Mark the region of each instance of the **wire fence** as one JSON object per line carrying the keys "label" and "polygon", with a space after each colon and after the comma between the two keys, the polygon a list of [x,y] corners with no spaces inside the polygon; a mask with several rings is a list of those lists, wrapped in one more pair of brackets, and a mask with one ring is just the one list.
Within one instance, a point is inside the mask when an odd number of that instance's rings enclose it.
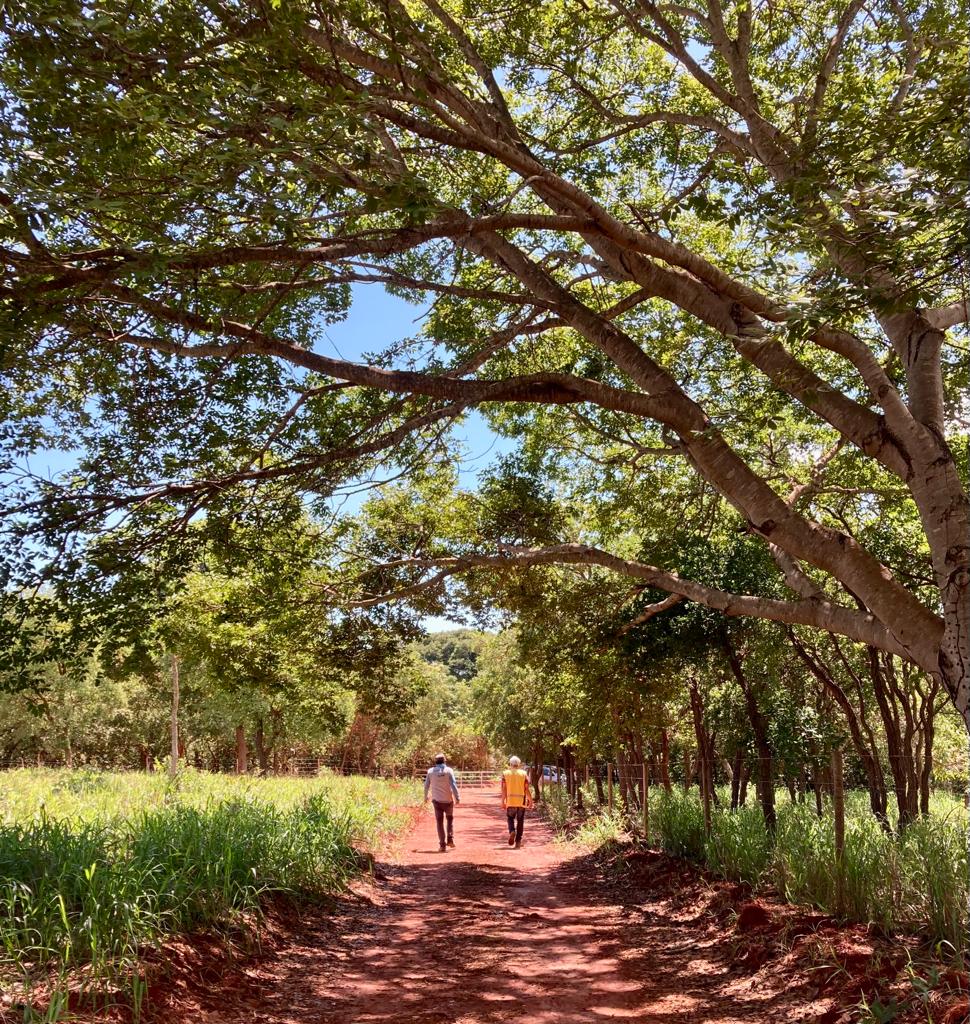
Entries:
{"label": "wire fence", "polygon": [[[537,765],[523,764],[537,790],[553,785],[571,790],[591,784],[605,792],[613,788],[620,794],[660,785],[690,789],[704,786],[702,762],[695,757],[687,765],[675,760],[662,768],[657,760],[645,762],[592,761],[567,765],[562,763]],[[194,767],[220,774],[235,774],[310,777],[325,773],[381,779],[423,780],[428,769],[422,766],[363,766],[337,758],[321,757],[291,757],[265,769],[251,761],[243,772],[234,766]],[[709,774],[714,784],[758,789],[760,765],[769,760],[775,786],[802,795],[820,789],[828,793],[834,784],[831,758],[816,759],[813,766],[792,773],[784,771],[781,759],[745,756],[739,779],[734,773],[739,769],[726,759],[719,759]],[[76,758],[71,761],[55,757],[31,758],[25,757],[0,760],[0,771],[37,768],[101,771],[167,772],[168,759],[133,760]],[[965,763],[937,764],[937,772],[951,780],[948,784],[931,783],[930,791],[964,795],[970,806],[970,784]],[[476,788],[498,785],[504,765],[482,769],[467,769],[451,766],[460,785]],[[865,772],[841,759],[840,779],[846,788],[866,788]],[[892,763],[880,766],[879,785],[886,794],[893,797],[897,791]],[[921,769],[922,762],[897,757],[896,771]]]}
{"label": "wire fence", "polygon": [[[219,774],[244,774],[250,776],[268,775],[275,776],[311,777],[323,774],[333,774],[389,780],[423,780],[428,768],[373,767],[365,768],[331,759],[308,757],[288,759],[284,764],[264,770],[250,763],[243,773],[231,768],[214,770]],[[0,761],[0,771],[39,769],[108,772],[164,772],[169,768],[166,760],[154,760],[147,765],[140,761],[136,763],[129,761],[77,759],[69,763],[62,758],[31,759],[27,758],[15,758]],[[499,784],[500,769],[453,769],[459,785],[474,788]]]}

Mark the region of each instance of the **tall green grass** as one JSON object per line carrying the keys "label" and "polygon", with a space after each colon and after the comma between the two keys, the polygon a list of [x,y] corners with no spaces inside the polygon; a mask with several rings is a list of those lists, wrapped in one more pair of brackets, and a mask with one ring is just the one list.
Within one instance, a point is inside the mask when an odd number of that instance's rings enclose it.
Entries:
{"label": "tall green grass", "polygon": [[884,832],[857,796],[848,801],[845,851],[842,866],[841,907],[833,819],[828,811],[819,819],[813,806],[785,801],[779,804],[777,833],[773,839],[765,829],[760,809],[752,804],[733,812],[723,807],[713,809],[710,835],[705,834],[702,804],[694,794],[652,792],[651,838],[669,853],[704,864],[724,877],[774,889],[788,901],[810,904],[831,913],[842,912],[847,919],[874,923],[886,930],[917,933],[962,950],[966,934],[970,876],[968,872],[966,815],[959,803],[942,797],[935,801],[932,815],[909,825],[900,835]]}
{"label": "tall green grass", "polygon": [[[876,924],[884,930],[915,933],[962,951],[968,931],[967,907],[970,900],[970,867],[967,854],[967,814],[961,801],[941,793],[933,797],[930,815],[909,825],[901,834],[885,832],[870,813],[864,793],[847,793],[847,822],[841,893],[835,855],[834,821],[829,806],[819,819],[812,804],[792,803],[786,793],[778,792],[778,826],[774,838],[766,831],[760,808],[752,802],[732,813],[727,807],[725,792],[720,806],[713,806],[710,835],[705,832],[703,808],[696,793],[650,789],[650,841],[672,855],[699,863],[725,878],[776,891],[787,901],[812,905],[851,920]],[[616,838],[624,826],[630,834],[640,831],[639,815],[624,824],[621,815],[601,809],[569,834],[586,845],[605,838]],[[564,831],[570,812],[566,796],[550,786],[546,794],[552,823]],[[592,793],[583,796],[590,808]]]}
{"label": "tall green grass", "polygon": [[[286,894],[295,899],[309,899],[341,889],[361,863],[354,845],[372,846],[404,826],[408,816],[404,806],[417,800],[414,785],[339,778],[258,780],[185,773],[173,784],[153,776],[33,771],[0,773],[0,989],[19,994],[22,1019],[59,1020],[67,986],[82,987],[94,999],[120,984],[137,1009],[144,987],[138,966],[144,951],[170,935],[253,918],[268,894]],[[32,1008],[45,989],[49,998],[39,1018]]]}

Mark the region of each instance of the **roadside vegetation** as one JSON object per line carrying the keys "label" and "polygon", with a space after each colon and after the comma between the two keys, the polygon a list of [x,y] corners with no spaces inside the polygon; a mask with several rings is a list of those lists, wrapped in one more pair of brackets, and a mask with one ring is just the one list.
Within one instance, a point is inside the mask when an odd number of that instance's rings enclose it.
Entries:
{"label": "roadside vegetation", "polygon": [[67,1013],[70,999],[97,1007],[119,999],[130,1002],[137,1016],[147,988],[142,968],[144,953],[173,936],[210,928],[255,930],[268,901],[285,898],[302,904],[340,891],[368,863],[367,852],[391,840],[411,821],[410,805],[418,803],[418,788],[411,783],[336,777],[263,779],[208,775],[185,769],[174,782],[160,775],[35,769],[0,773],[0,989],[4,994],[0,1015],[15,1014],[17,1019],[55,1021]]}
{"label": "roadside vegetation", "polygon": [[966,910],[970,896],[970,874],[967,857],[967,813],[964,801],[944,793],[934,795],[928,814],[899,832],[881,827],[871,815],[864,792],[846,793],[846,838],[841,864],[836,854],[834,819],[830,805],[819,816],[813,804],[792,801],[786,790],[776,793],[778,820],[775,834],[765,831],[762,814],[754,804],[730,811],[728,791],[721,790],[721,805],[713,809],[709,829],[706,825],[703,804],[696,793],[651,787],[649,805],[649,836],[644,840],[642,816],[597,806],[594,786],[584,787],[586,813],[579,814],[564,787],[548,787],[543,806],[551,823],[570,842],[593,850],[609,844],[642,843],[702,866],[722,878],[748,884],[754,893],[773,894],[789,902],[813,906],[844,920],[874,925],[884,934],[909,933],[931,943],[945,959],[958,959],[965,954]]}
{"label": "roadside vegetation", "polygon": [[811,905],[849,920],[875,924],[884,930],[916,933],[936,943],[946,943],[952,953],[963,952],[968,898],[967,819],[963,805],[951,796],[934,796],[929,813],[897,834],[882,829],[868,811],[864,793],[853,793],[848,796],[845,848],[840,864],[836,856],[834,821],[829,810],[820,819],[813,806],[790,802],[786,794],[778,796],[778,827],[773,838],[766,832],[757,807],[747,807],[733,812],[723,806],[714,811],[709,832],[705,831],[703,807],[699,799],[676,792],[657,794],[651,821],[651,841],[671,853],[704,864],[723,877],[748,883],[757,888],[772,889],[788,901]]}
{"label": "roadside vegetation", "polygon": [[[487,635],[471,630],[453,630],[390,646],[375,662],[364,655],[352,660],[346,651],[325,644],[306,657],[307,633],[282,627],[238,572],[232,581],[210,566],[205,584],[205,611],[192,600],[163,615],[136,640],[143,650],[92,653],[78,665],[43,664],[32,688],[0,693],[0,768],[37,765],[134,769],[165,765],[170,760],[173,686],[177,674],[179,686],[178,740],[180,764],[215,772],[255,770],[265,774],[315,771],[320,765],[361,774],[411,775],[428,765],[434,753],[445,748],[456,767],[485,768],[489,749],[470,719],[471,683]],[[370,639],[361,633],[354,641],[364,647]],[[158,631],[172,631],[163,645]]]}

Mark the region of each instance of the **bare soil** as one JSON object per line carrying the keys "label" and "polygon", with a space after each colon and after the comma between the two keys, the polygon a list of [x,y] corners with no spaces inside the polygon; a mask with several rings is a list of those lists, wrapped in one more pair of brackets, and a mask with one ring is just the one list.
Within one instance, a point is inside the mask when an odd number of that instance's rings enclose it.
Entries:
{"label": "bare soil", "polygon": [[[582,1024],[616,1019],[652,1024],[750,1024],[754,1022],[806,1022],[840,1024],[863,1019],[859,1001],[899,995],[905,947],[871,938],[865,928],[841,928],[825,916],[752,898],[744,888],[706,878],[696,870],[658,853],[617,850],[611,855],[583,855],[555,841],[549,827],[530,815],[522,849],[508,847],[504,816],[495,793],[468,793],[456,813],[456,849],[441,855],[431,815],[421,815],[414,830],[368,882],[330,908],[273,915],[258,949],[217,953],[210,942],[184,942],[166,951],[167,971],[150,986],[148,1019],[159,1024],[470,1024]],[[963,976],[937,985],[920,1014],[902,1011],[895,1020],[966,1022]]]}

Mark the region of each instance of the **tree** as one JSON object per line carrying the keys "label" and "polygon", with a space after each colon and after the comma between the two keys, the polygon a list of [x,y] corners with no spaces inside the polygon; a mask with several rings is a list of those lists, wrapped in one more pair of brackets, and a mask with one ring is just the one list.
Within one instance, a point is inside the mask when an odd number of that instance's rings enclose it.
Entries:
{"label": "tree", "polygon": [[0,758],[5,761],[60,762],[72,768],[91,762],[100,766],[147,767],[164,758],[167,746],[168,693],[157,678],[132,675],[105,677],[95,658],[89,658],[81,668],[48,665],[40,685],[30,690],[0,694]]}
{"label": "tree", "polygon": [[471,697],[472,684],[459,674],[466,665],[460,660],[448,670],[443,663],[427,659],[429,642],[446,650],[458,644],[466,650],[481,651],[485,638],[470,631],[461,631],[437,643],[437,638],[450,634],[437,634],[413,647],[413,664],[404,668],[406,674],[409,670],[420,680],[414,687],[414,698],[406,719],[389,732],[389,749],[381,761],[384,767],[403,768],[413,773],[427,768],[439,751],[445,752],[450,764],[461,769],[485,769],[488,763],[488,747],[481,734],[472,726]]}
{"label": "tree", "polygon": [[[84,448],[77,472],[56,483],[8,473],[6,510],[16,544],[3,557],[11,587],[36,567],[39,542],[55,554],[52,579],[75,573],[86,539],[113,530],[129,554],[182,531],[200,512],[230,518],[269,480],[318,497],[387,456],[409,469],[465,409],[487,403],[510,431],[561,405],[609,434],[626,433],[645,459],[685,462],[775,556],[785,595],[728,592],[579,540],[514,550],[418,551],[396,567],[408,593],[458,572],[567,562],[601,566],[726,613],[820,628],[909,660],[939,681],[970,726],[970,507],[965,479],[967,351],[947,333],[968,321],[960,255],[966,224],[962,176],[966,24],[944,0],[876,4],[822,2],[756,11],[747,1],[670,8],[645,0],[571,4],[354,4],[103,3],[72,8],[22,0],[3,9],[3,128],[5,458],[40,447]],[[324,323],[345,309],[350,283],[362,283],[436,301],[415,348],[389,346],[366,366],[329,357],[318,343]],[[932,570],[920,588],[819,501],[835,457],[859,494],[894,493]]]}
{"label": "tree", "polygon": [[417,648],[421,657],[431,664],[441,664],[450,676],[465,683],[473,680],[477,672],[478,657],[487,638],[482,634],[474,630],[463,629],[438,632],[419,642]]}

